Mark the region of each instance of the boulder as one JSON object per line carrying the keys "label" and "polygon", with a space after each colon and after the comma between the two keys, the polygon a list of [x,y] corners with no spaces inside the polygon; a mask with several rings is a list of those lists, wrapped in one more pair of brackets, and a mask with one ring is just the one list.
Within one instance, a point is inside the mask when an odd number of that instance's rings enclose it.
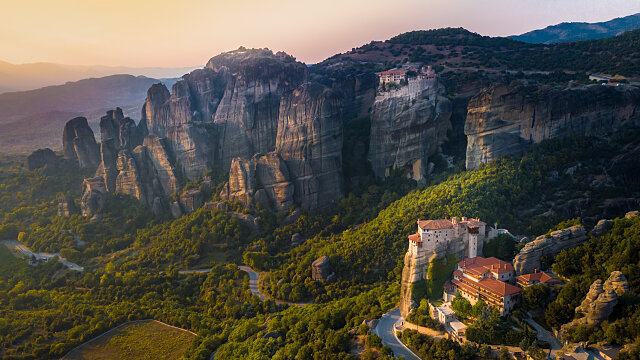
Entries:
{"label": "boulder", "polygon": [[598,221],[598,222],[594,227],[591,232],[592,236],[598,237],[602,235],[613,225],[613,220],[602,219]]}
{"label": "boulder", "polygon": [[640,211],[630,211],[625,214],[625,218],[628,219],[629,219],[640,216]]}
{"label": "boulder", "polygon": [[39,149],[31,153],[27,158],[25,162],[25,167],[30,171],[41,168],[45,167],[47,165],[53,167],[57,166],[59,161],[55,153],[49,148]]}
{"label": "boulder", "polygon": [[316,281],[329,281],[335,276],[331,269],[329,257],[325,255],[315,260],[312,264],[312,279]]}

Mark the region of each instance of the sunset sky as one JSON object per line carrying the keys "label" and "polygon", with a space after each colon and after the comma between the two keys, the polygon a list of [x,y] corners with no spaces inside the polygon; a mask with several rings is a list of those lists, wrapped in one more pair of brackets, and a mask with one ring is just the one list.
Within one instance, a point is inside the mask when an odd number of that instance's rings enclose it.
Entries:
{"label": "sunset sky", "polygon": [[283,50],[308,63],[314,63],[334,54],[365,44],[372,40],[383,40],[402,32],[413,30],[446,27],[463,27],[484,35],[513,35],[565,21],[601,21],[640,12],[640,0],[405,0],[387,1],[365,0],[318,0],[314,1],[268,0],[170,0],[143,1],[137,0],[0,0],[0,60],[16,63],[38,62],[42,61],[70,64],[178,67],[204,64],[212,55],[239,47],[267,47],[275,51]]}

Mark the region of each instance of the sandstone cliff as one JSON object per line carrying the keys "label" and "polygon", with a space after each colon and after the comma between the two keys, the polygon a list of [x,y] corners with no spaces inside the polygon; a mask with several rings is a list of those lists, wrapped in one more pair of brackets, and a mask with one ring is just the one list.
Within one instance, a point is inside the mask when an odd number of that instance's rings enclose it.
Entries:
{"label": "sandstone cliff", "polygon": [[63,132],[63,149],[65,158],[77,161],[80,167],[87,168],[96,168],[100,162],[100,158],[97,144],[93,132],[89,126],[86,118],[82,117],[77,117],[67,122]]}
{"label": "sandstone cliff", "polygon": [[402,316],[406,318],[414,307],[418,306],[412,298],[412,284],[424,278],[429,259],[424,256],[413,255],[409,252],[406,252],[404,259],[404,265],[402,273],[400,303],[399,307]]}
{"label": "sandstone cliff", "polygon": [[229,173],[229,181],[225,186],[220,194],[221,198],[238,201],[249,207],[258,204],[263,208],[279,211],[287,211],[293,204],[294,187],[286,164],[280,155],[274,151],[265,155],[257,155],[248,160],[238,158],[233,159]]}
{"label": "sandstone cliff", "polygon": [[255,154],[269,152],[275,150],[280,103],[283,94],[291,91],[304,82],[307,72],[306,66],[292,58],[275,56],[269,50],[239,50],[218,55],[207,62],[206,68],[226,73],[226,87],[213,121],[218,125],[220,136],[220,156],[223,169],[228,169],[232,159],[237,157],[249,158]]}
{"label": "sandstone cliff", "polygon": [[276,150],[285,160],[295,187],[294,199],[304,210],[314,210],[326,208],[342,197],[342,148],[343,144],[342,129],[342,97],[336,92],[318,84],[304,84],[283,99],[281,103],[277,129]]}
{"label": "sandstone cliff", "polygon": [[418,181],[422,181],[429,172],[429,157],[441,151],[440,147],[446,139],[447,131],[451,126],[450,119],[452,110],[450,101],[444,97],[444,87],[438,80],[428,79],[410,79],[409,84],[398,89],[378,93],[371,112],[371,132],[368,158],[377,177],[388,177],[393,169],[400,169],[405,175]]}
{"label": "sandstone cliff", "polygon": [[625,127],[636,127],[640,125],[640,89],[631,86],[617,87],[596,85],[584,86],[525,88],[516,89],[503,85],[494,85],[478,94],[470,101],[464,131],[468,138],[466,160],[466,169],[475,169],[481,164],[505,155],[521,155],[530,143],[537,143],[545,139],[572,136],[589,136],[602,137]]}
{"label": "sandstone cliff", "polygon": [[525,274],[534,272],[536,269],[540,270],[541,266],[541,256],[546,255],[554,256],[562,251],[562,250],[577,246],[587,240],[586,230],[581,226],[576,225],[566,229],[551,232],[550,236],[544,235],[539,236],[534,240],[526,244],[514,258],[514,267],[517,274]]}

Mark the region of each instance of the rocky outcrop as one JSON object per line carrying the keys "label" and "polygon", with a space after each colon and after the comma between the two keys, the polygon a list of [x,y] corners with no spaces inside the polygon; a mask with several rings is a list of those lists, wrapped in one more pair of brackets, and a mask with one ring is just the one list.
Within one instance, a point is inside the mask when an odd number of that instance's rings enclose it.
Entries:
{"label": "rocky outcrop", "polygon": [[77,213],[77,209],[75,204],[73,200],[70,196],[63,194],[59,194],[57,197],[57,210],[58,216],[66,217],[71,215]]}
{"label": "rocky outcrop", "polygon": [[626,127],[636,127],[640,125],[640,89],[630,86],[618,87],[594,85],[583,86],[526,88],[515,89],[504,85],[494,85],[475,96],[469,103],[467,119],[464,131],[468,138],[466,160],[466,169],[475,169],[481,164],[506,155],[520,156],[531,143],[537,143],[545,139],[573,136],[586,136],[603,137]]}
{"label": "rocky outcrop", "polygon": [[188,190],[180,194],[180,203],[182,207],[187,213],[191,213],[203,206],[203,195],[201,191],[197,189],[191,189],[193,190]]}
{"label": "rocky outcrop", "polygon": [[598,221],[598,222],[594,227],[591,232],[592,236],[598,237],[602,235],[612,226],[614,222],[613,220],[602,219]]}
{"label": "rocky outcrop", "polygon": [[527,274],[541,269],[541,256],[546,255],[553,256],[561,252],[562,250],[577,246],[587,240],[587,236],[584,227],[576,225],[566,229],[551,232],[550,236],[544,235],[539,236],[534,240],[526,244],[514,258],[514,267],[517,274]]}
{"label": "rocky outcrop", "polygon": [[[115,190],[116,193],[133,196],[145,204],[150,205],[149,200],[150,190],[144,188],[143,181],[143,177],[133,156],[128,150],[121,150],[118,154],[116,167],[118,174],[116,179]],[[143,158],[142,149],[138,149],[137,155],[140,160],[138,162],[144,161]]]}
{"label": "rocky outcrop", "polygon": [[163,138],[169,128],[193,122],[211,122],[218,106],[225,84],[225,73],[206,68],[196,70],[183,76],[181,80],[175,83],[170,94],[163,84],[155,84],[148,90],[147,98],[143,106],[141,122],[147,125],[149,132]]}
{"label": "rocky outcrop", "polygon": [[39,149],[31,153],[27,158],[25,162],[25,167],[31,171],[37,169],[42,168],[46,166],[55,167],[59,161],[55,153],[49,148]]}
{"label": "rocky outcrop", "polygon": [[217,144],[215,136],[207,130],[206,126],[200,126],[192,124],[185,124],[169,128],[166,133],[166,141],[168,146],[175,158],[175,167],[178,172],[184,175],[187,180],[195,180],[200,178],[208,171],[216,167],[217,149]]}
{"label": "rocky outcrop", "polygon": [[436,79],[410,79],[409,83],[399,89],[378,93],[371,112],[371,130],[369,152],[368,156],[375,174],[379,177],[388,177],[393,169],[400,169],[406,176],[422,182],[429,173],[429,157],[441,151],[440,147],[446,140],[447,131],[451,126],[450,118],[452,110],[450,101],[444,97],[444,86]]}
{"label": "rocky outcrop", "polygon": [[312,279],[316,281],[330,281],[335,275],[331,270],[330,261],[329,257],[325,255],[315,260],[311,265],[312,269]]}
{"label": "rocky outcrop", "polygon": [[289,95],[284,97],[280,105],[276,143],[276,150],[286,162],[292,180],[294,184],[294,201],[306,210],[316,210],[326,208],[342,197],[342,110],[343,104],[342,97],[336,92],[318,84],[304,84]]}
{"label": "rocky outcrop", "polygon": [[219,55],[209,60],[205,68],[226,74],[226,85],[223,96],[216,112],[214,121],[218,126],[220,137],[219,144],[222,169],[228,169],[234,157],[251,158],[254,154],[271,152],[275,149],[280,103],[283,94],[290,92],[304,82],[307,75],[307,67],[290,56],[276,56],[269,50],[251,50],[239,49],[239,50]]}
{"label": "rocky outcrop", "polygon": [[97,214],[104,206],[106,199],[107,190],[103,179],[99,177],[87,179],[83,180],[83,194],[81,200],[81,212],[83,216],[88,217]]}
{"label": "rocky outcrop", "polygon": [[100,162],[100,157],[97,144],[93,132],[89,126],[86,118],[82,117],[76,117],[66,123],[63,133],[63,149],[65,158],[77,161],[80,167],[87,168],[96,168]]}
{"label": "rocky outcrop", "polygon": [[404,265],[402,273],[400,303],[399,307],[402,316],[406,318],[414,307],[417,306],[412,297],[412,284],[424,278],[424,272],[429,261],[425,255],[411,254],[408,250],[404,258]]}
{"label": "rocky outcrop", "polygon": [[152,134],[145,138],[143,144],[146,151],[147,159],[150,159],[149,168],[149,172],[153,177],[153,181],[157,181],[164,195],[169,195],[175,193],[178,189],[178,181],[173,167],[170,160],[170,156],[165,141]]}
{"label": "rocky outcrop", "polygon": [[273,209],[277,211],[287,211],[293,204],[294,187],[286,164],[280,155],[274,151],[265,155],[256,155],[251,160],[233,159],[229,173],[229,181],[225,186],[220,194],[221,198],[240,202],[247,206],[252,206],[254,202],[267,209]]}
{"label": "rocky outcrop", "polygon": [[599,279],[593,282],[585,298],[580,305],[575,310],[576,319],[569,323],[561,326],[561,333],[566,339],[566,334],[573,329],[580,325],[585,325],[596,326],[607,320],[613,311],[618,302],[619,297],[623,295],[629,291],[629,285],[625,276],[619,271],[614,271],[604,283]]}

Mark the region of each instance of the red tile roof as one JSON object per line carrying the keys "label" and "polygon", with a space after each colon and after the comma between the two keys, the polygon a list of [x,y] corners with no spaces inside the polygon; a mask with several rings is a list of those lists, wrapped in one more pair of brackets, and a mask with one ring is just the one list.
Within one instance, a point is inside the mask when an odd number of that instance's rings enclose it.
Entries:
{"label": "red tile roof", "polygon": [[416,233],[408,236],[409,240],[415,242],[422,242],[422,240],[420,234]]}
{"label": "red tile roof", "polygon": [[501,274],[510,272],[515,270],[512,264],[501,260],[494,257],[487,258],[481,257],[476,257],[472,258],[466,258],[462,260],[458,264],[459,269],[466,269],[472,267],[482,266],[487,270],[496,273]]}
{"label": "red tile roof", "polygon": [[529,283],[536,281],[540,282],[541,283],[545,283],[548,281],[553,279],[552,277],[547,274],[543,272],[537,272],[530,274],[526,274],[518,276],[517,280],[522,282]]}
{"label": "red tile roof", "polygon": [[453,228],[453,225],[451,221],[446,219],[440,219],[438,220],[418,220],[418,226],[419,228],[424,230],[426,229],[430,230],[443,229],[448,229]]}
{"label": "red tile roof", "polygon": [[406,74],[407,71],[406,70],[398,69],[391,69],[393,70],[389,70],[377,73],[377,75],[387,75],[398,74],[402,75]]}
{"label": "red tile roof", "polygon": [[511,295],[519,293],[521,290],[520,288],[512,285],[505,282],[501,281],[491,278],[486,278],[479,281],[478,284],[481,287],[497,295],[502,296]]}

